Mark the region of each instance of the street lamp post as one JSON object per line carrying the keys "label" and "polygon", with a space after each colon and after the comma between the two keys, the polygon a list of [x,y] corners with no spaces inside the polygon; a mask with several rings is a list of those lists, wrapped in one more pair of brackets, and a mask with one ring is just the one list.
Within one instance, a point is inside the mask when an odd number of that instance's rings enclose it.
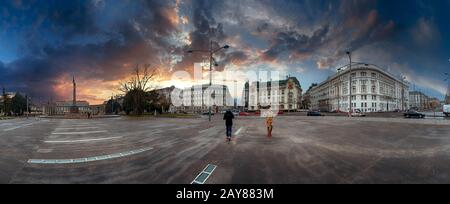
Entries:
{"label": "street lamp post", "polygon": [[348,51],[345,53],[348,55],[349,59],[349,86],[350,84],[349,91],[350,94],[349,99],[349,103],[350,101],[349,108],[349,116],[351,116],[352,110],[352,75],[351,70],[352,66],[351,53],[352,52]]}
{"label": "street lamp post", "polygon": [[446,77],[444,81],[447,81],[448,84],[447,91],[446,95],[444,99],[444,103],[450,103],[450,74],[448,73],[444,73],[444,74]]}
{"label": "street lamp post", "polygon": [[402,85],[401,83],[402,88],[401,93],[401,98],[402,96],[401,100],[402,106],[401,104],[402,110],[403,113],[404,111],[404,80],[407,78],[404,76],[401,77]]}
{"label": "street lamp post", "polygon": [[[218,48],[214,50],[213,49],[213,41],[210,41],[210,45],[209,50],[189,50],[186,52],[190,53],[199,52],[205,52],[209,53],[209,85],[211,88],[212,84],[212,70],[213,54],[223,49],[227,49],[230,47],[227,45],[223,46]],[[209,121],[211,121],[211,104],[209,104],[209,114],[208,112],[209,117]]]}
{"label": "street lamp post", "polygon": [[28,102],[29,99],[27,94],[26,97],[26,117],[28,120],[28,116],[29,110],[28,112],[29,106],[29,100]]}

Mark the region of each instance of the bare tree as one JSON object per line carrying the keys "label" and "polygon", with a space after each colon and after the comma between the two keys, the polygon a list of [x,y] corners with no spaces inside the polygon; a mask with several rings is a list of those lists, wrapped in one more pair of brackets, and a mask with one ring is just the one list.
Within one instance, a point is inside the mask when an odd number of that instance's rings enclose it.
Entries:
{"label": "bare tree", "polygon": [[133,90],[141,90],[145,92],[149,91],[153,89],[153,87],[151,83],[155,78],[157,72],[156,68],[149,72],[150,65],[149,64],[145,64],[142,68],[138,65],[136,65],[134,72],[134,76],[129,79],[129,80],[124,82],[120,82],[119,86],[120,84],[119,90],[123,92],[125,94]]}
{"label": "bare tree", "polygon": [[154,68],[151,72],[149,69],[151,65],[147,64],[141,67],[137,64],[135,69],[134,74],[128,81],[122,82],[120,84],[119,90],[125,94],[124,103],[124,108],[127,113],[133,111],[135,114],[140,115],[143,113],[145,107],[148,102],[148,92],[154,88],[151,83],[155,80],[157,71]]}

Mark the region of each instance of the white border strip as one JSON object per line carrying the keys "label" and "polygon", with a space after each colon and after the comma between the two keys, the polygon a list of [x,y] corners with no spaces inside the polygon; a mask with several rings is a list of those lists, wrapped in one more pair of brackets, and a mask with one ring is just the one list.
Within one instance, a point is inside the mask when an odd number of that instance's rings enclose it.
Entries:
{"label": "white border strip", "polygon": [[22,125],[20,125],[15,127],[4,129],[4,131],[9,131],[17,129],[24,127],[29,126],[34,124],[34,122],[30,123],[29,123]]}
{"label": "white border strip", "polygon": [[152,147],[147,147],[149,148],[143,148],[135,150],[133,150],[125,152],[117,153],[106,155],[97,156],[81,158],[71,159],[30,159],[29,158],[28,163],[33,164],[68,164],[81,163],[97,161],[105,160],[123,157],[141,153],[153,149]]}

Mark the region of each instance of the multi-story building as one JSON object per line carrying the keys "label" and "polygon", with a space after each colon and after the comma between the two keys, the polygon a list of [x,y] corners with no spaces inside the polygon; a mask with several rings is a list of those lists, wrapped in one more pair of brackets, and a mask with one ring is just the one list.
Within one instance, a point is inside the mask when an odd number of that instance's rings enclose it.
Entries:
{"label": "multi-story building", "polygon": [[[171,103],[170,112],[179,112],[200,113],[204,113],[208,112],[210,107],[213,113],[216,113],[221,111],[228,110],[234,106],[233,99],[231,95],[227,86],[223,85],[214,84],[210,86],[209,84],[205,84],[201,85],[195,85],[189,88],[183,89],[182,90],[174,88],[172,91],[175,90],[179,95],[179,99],[182,104],[174,103],[172,100]],[[176,98],[176,95],[170,99]]]}
{"label": "multi-story building", "polygon": [[363,112],[376,112],[383,111],[404,110],[408,109],[409,99],[409,87],[407,82],[396,77],[375,65],[360,63],[354,63],[351,67],[347,66],[338,70],[338,72],[328,78],[328,79],[314,87],[310,90],[311,104],[311,109],[323,111],[338,111],[349,112],[350,108],[350,100],[352,104],[352,110],[359,110]]}
{"label": "multi-story building", "polygon": [[244,87],[244,102],[246,109],[250,111],[254,111],[258,110],[263,106],[274,105],[278,105],[278,110],[283,111],[295,111],[300,109],[301,105],[301,97],[302,91],[301,86],[299,80],[295,77],[288,77],[284,80],[275,81],[269,82],[252,82],[250,85],[247,81]]}
{"label": "multi-story building", "polygon": [[156,89],[149,92],[155,92],[159,94],[161,96],[165,98],[165,100],[170,101],[171,97],[171,94],[175,88],[175,86],[171,86],[169,87],[158,89]]}
{"label": "multi-story building", "polygon": [[102,115],[106,114],[106,109],[107,101],[106,101],[101,104],[91,105],[89,105],[89,107],[93,115]]}
{"label": "multi-story building", "polygon": [[[73,107],[73,101],[58,101],[56,102],[50,102],[44,106],[43,111],[44,114],[49,115],[65,115],[71,113],[71,107]],[[91,110],[91,109],[88,102],[86,101],[76,101],[76,105],[78,108],[79,113],[84,114],[92,111]]]}
{"label": "multi-story building", "polygon": [[412,109],[421,110],[425,110],[429,109],[429,97],[423,93],[419,91],[411,91],[410,93],[409,91],[410,107]]}

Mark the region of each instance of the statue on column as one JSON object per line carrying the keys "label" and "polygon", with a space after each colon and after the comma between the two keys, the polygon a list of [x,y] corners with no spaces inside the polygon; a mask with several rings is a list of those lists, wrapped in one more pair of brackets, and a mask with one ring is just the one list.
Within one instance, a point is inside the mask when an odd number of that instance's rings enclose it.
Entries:
{"label": "statue on column", "polygon": [[70,112],[73,113],[79,113],[79,111],[78,107],[76,103],[76,85],[75,78],[73,75],[73,99],[72,106]]}

